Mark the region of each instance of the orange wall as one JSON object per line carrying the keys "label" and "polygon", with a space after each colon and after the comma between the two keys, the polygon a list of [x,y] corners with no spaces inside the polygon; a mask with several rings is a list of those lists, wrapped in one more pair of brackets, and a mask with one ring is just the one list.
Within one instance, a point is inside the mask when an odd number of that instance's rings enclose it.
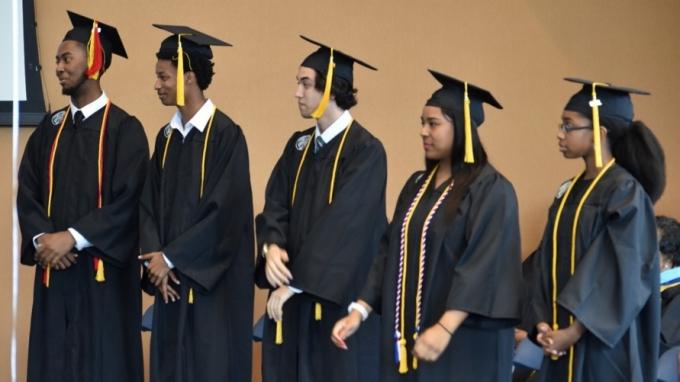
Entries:
{"label": "orange wall", "polygon": [[[358,1],[217,1],[71,1],[36,1],[39,47],[49,99],[54,109],[66,104],[54,76],[54,52],[68,26],[67,9],[98,17],[120,29],[130,60],[115,59],[101,83],[112,100],[142,121],[150,139],[175,111],[160,104],[153,91],[155,52],[166,34],[151,27],[151,23],[186,24],[235,44],[235,48],[215,49],[216,75],[207,94],[243,127],[250,147],[252,181],[256,211],[262,210],[265,182],[290,133],[311,125],[299,117],[293,95],[297,66],[312,47],[297,37],[301,33],[336,45],[380,68],[379,73],[357,69],[354,79],[359,90],[359,103],[353,115],[384,142],[389,158],[388,207],[390,212],[403,182],[411,172],[421,167],[422,157],[418,135],[420,113],[425,100],[438,86],[424,69],[431,67],[491,89],[505,107],[505,111],[487,110],[487,120],[480,133],[493,163],[512,181],[519,196],[523,251],[526,255],[536,246],[552,196],[560,182],[581,169],[581,162],[563,160],[557,149],[555,135],[561,109],[576,87],[560,80],[565,76],[580,76],[648,89],[654,96],[634,98],[638,116],[654,130],[666,149],[669,179],[666,193],[657,206],[658,212],[680,217],[680,176],[674,164],[680,160],[680,130],[672,116],[680,105],[676,89],[680,89],[680,2],[672,0],[645,2],[627,0],[569,1],[518,0],[514,1]],[[9,380],[9,338],[11,295],[11,160],[11,140],[9,128],[0,130],[0,179],[0,246],[6,254],[0,260],[0,380]],[[24,380],[32,289],[32,269],[21,267],[18,343],[19,380]],[[263,312],[264,296],[257,294],[256,314]],[[22,128],[22,147],[32,130]]]}

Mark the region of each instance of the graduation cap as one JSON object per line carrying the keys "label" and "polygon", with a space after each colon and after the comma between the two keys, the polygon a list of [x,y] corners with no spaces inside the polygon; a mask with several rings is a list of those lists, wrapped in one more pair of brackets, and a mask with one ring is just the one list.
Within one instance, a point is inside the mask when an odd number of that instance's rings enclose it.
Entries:
{"label": "graduation cap", "polygon": [[210,61],[213,57],[211,46],[226,46],[230,47],[233,45],[206,34],[187,26],[174,25],[152,24],[155,27],[171,33],[172,35],[163,40],[158,52],[156,54],[157,58],[177,61],[177,106],[184,106],[184,83],[183,79],[184,69],[184,59],[186,58],[188,66],[188,71],[193,71],[192,64],[192,60],[205,60]]}
{"label": "graduation cap", "polygon": [[565,110],[575,111],[587,116],[592,116],[594,145],[596,164],[598,168],[602,168],[602,160],[600,138],[600,118],[606,118],[619,120],[629,124],[633,121],[634,115],[634,111],[631,99],[630,94],[648,95],[651,93],[641,90],[619,86],[615,86],[609,83],[599,82],[570,77],[568,77],[563,80],[584,85],[582,89],[572,96],[565,107]]}
{"label": "graduation cap", "polygon": [[326,81],[323,96],[318,108],[311,114],[313,118],[319,119],[324,113],[330,98],[330,94],[333,77],[341,78],[349,82],[351,87],[353,83],[353,65],[355,62],[360,65],[377,72],[377,68],[344,52],[335,49],[329,46],[311,39],[303,35],[299,35],[302,39],[319,47],[316,51],[312,53],[303,60],[301,66],[311,68],[326,76]]}
{"label": "graduation cap", "polygon": [[502,109],[502,106],[489,91],[463,81],[430,69],[427,69],[442,86],[439,90],[435,91],[426,103],[429,106],[435,106],[457,112],[463,112],[465,126],[465,163],[474,163],[474,157],[472,147],[471,129],[473,122],[475,127],[479,127],[484,121],[484,116],[483,103],[486,103],[498,109]]}
{"label": "graduation cap", "polygon": [[93,19],[76,13],[68,10],[67,13],[74,28],[67,32],[62,41],[71,40],[80,42],[86,46],[88,65],[86,75],[92,79],[98,79],[103,72],[110,66],[112,53],[127,59],[127,54],[120,36],[116,28]]}

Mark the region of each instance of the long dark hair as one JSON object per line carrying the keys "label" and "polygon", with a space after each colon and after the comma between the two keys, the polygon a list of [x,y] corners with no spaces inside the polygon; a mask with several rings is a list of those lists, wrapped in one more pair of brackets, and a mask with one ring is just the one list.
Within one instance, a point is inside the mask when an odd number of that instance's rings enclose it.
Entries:
{"label": "long dark hair", "polygon": [[654,203],[660,198],[664,190],[666,183],[665,157],[663,149],[653,132],[641,121],[634,121],[629,124],[619,119],[603,117],[601,122],[603,126],[607,128],[607,135],[612,153],[618,164],[623,167],[636,178]]}
{"label": "long dark hair", "polygon": [[[479,137],[476,124],[472,121],[471,135],[473,147],[474,163],[464,163],[465,149],[465,141],[464,120],[462,112],[450,109],[440,107],[443,115],[451,121],[453,125],[454,135],[451,156],[451,169],[455,183],[446,205],[445,210],[445,216],[447,221],[452,220],[457,212],[460,202],[467,193],[470,186],[488,163],[488,157]],[[426,169],[428,173],[440,162],[435,160],[426,159]]]}

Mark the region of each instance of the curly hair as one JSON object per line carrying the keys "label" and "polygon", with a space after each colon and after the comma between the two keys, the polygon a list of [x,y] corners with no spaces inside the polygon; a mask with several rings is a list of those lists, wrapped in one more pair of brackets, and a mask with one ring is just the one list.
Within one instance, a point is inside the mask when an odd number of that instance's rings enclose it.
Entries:
{"label": "curly hair", "polygon": [[673,267],[680,266],[680,223],[675,219],[665,216],[656,216],[656,223],[657,227],[660,232],[659,247],[659,251],[671,261]]}
{"label": "curly hair", "polygon": [[[357,89],[352,86],[347,80],[340,78],[334,76],[331,87],[331,94],[335,97],[335,101],[338,106],[339,107],[344,110],[348,110],[358,103],[356,97]],[[324,75],[317,70],[315,70],[316,77],[315,84],[315,89],[321,92],[323,92],[326,85],[326,79]]]}

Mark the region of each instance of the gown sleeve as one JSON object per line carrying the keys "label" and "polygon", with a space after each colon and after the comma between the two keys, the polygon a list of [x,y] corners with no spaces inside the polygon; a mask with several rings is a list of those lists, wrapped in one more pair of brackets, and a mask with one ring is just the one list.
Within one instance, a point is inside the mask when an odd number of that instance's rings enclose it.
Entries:
{"label": "gown sleeve", "polygon": [[469,193],[469,204],[465,232],[466,246],[453,271],[453,277],[446,304],[447,310],[459,310],[489,318],[516,319],[520,317],[521,271],[521,256],[518,212],[516,196],[512,185],[499,174],[495,173],[482,179],[471,187]]}

